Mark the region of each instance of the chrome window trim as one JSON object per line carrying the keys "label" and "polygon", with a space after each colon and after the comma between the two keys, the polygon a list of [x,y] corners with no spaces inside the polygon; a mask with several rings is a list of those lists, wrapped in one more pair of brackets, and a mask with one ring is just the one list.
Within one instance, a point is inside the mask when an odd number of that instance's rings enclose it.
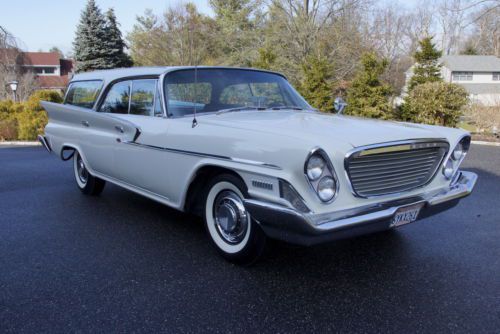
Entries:
{"label": "chrome window trim", "polygon": [[[424,187],[434,180],[439,171],[447,160],[450,154],[450,143],[444,138],[427,138],[423,139],[414,139],[399,141],[386,142],[356,147],[353,149],[347,152],[344,158],[344,171],[348,186],[352,194],[356,197],[368,199],[371,198],[377,198],[385,196],[398,196],[403,195],[410,191]],[[402,192],[390,193],[378,195],[366,196],[360,195],[355,191],[351,181],[348,165],[349,159],[354,155],[359,152],[372,149],[395,146],[430,143],[432,142],[436,143],[440,142],[447,145],[447,151],[446,151],[433,174],[426,183]]]}
{"label": "chrome window trim", "polygon": [[[322,204],[330,204],[335,201],[338,195],[340,188],[339,181],[336,172],[330,159],[328,155],[322,148],[318,147],[314,147],[314,148],[310,150],[305,160],[304,164],[304,168],[303,170],[305,179],[309,186],[316,195],[316,196]],[[325,161],[330,172],[336,184],[335,194],[332,199],[328,201],[324,201],[320,198],[318,193],[309,179],[307,175],[307,164],[310,158],[313,154],[320,154]],[[318,180],[318,183],[321,178],[321,176]]]}
{"label": "chrome window trim", "polygon": [[[232,157],[218,155],[207,153],[198,152],[182,150],[173,148],[163,147],[145,144],[138,143],[134,141],[120,141],[124,144],[131,145],[148,149],[152,149],[161,151],[194,156],[201,157],[206,157],[210,158],[238,163],[248,165],[258,166],[278,170],[282,170],[282,168],[278,166],[271,164],[263,162]],[[140,134],[140,131],[141,130],[137,129],[138,133],[137,138]]]}

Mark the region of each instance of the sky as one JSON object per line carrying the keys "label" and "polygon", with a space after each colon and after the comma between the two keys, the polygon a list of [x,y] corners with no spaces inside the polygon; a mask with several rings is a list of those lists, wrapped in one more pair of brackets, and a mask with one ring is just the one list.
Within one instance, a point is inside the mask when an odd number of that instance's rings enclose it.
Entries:
{"label": "sky", "polygon": [[[72,44],[75,34],[76,27],[79,21],[80,15],[86,4],[86,0],[0,0],[0,25],[19,39],[21,49],[28,51],[47,51],[55,45],[65,53],[72,52]],[[168,7],[187,2],[187,0],[95,0],[103,12],[110,7],[114,8],[118,21],[121,25],[121,29],[124,36],[131,31],[138,15],[142,15],[147,8],[152,9],[155,14],[163,13]],[[201,12],[209,15],[213,14],[207,0],[188,0],[195,3]],[[414,4],[417,0],[377,0],[383,2],[393,2],[407,5]]]}
{"label": "sky", "polygon": [[[0,0],[0,25],[2,26],[19,39],[21,48],[27,51],[48,51],[51,47],[57,46],[65,53],[72,51],[72,43],[81,12],[85,8],[86,0]],[[121,30],[124,35],[131,30],[136,20],[136,16],[144,13],[145,9],[150,8],[157,14],[162,13],[170,6],[174,6],[181,2],[177,0],[95,0],[103,12],[110,7],[114,8],[118,21],[121,25]],[[195,3],[200,11],[206,14],[212,14],[207,0],[190,0]]]}

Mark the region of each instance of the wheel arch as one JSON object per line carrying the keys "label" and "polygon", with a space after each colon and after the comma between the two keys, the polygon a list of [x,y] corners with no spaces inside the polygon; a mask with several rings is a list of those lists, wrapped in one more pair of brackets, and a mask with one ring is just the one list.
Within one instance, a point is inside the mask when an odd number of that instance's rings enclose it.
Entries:
{"label": "wheel arch", "polygon": [[245,185],[244,193],[247,193],[246,184],[243,177],[235,170],[227,167],[214,164],[208,164],[199,167],[193,174],[190,180],[183,202],[183,211],[192,213],[198,215],[202,214],[203,199],[198,195],[202,194],[204,189],[213,177],[222,174],[230,174],[241,180],[243,185]]}
{"label": "wheel arch", "polygon": [[79,152],[78,153],[82,158],[85,164],[88,171],[94,176],[94,172],[87,159],[85,154],[82,149],[78,145],[70,143],[65,143],[60,146],[62,147],[61,148],[59,154],[60,158],[64,161],[67,161],[74,157],[75,152]]}

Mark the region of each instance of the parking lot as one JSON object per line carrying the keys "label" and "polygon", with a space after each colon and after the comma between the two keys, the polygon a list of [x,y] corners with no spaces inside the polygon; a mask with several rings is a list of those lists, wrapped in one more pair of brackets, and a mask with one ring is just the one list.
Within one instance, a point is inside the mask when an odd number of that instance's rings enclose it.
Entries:
{"label": "parking lot", "polygon": [[74,183],[71,164],[60,160],[39,147],[0,148],[0,332],[75,332],[163,331],[186,332],[212,331],[227,332],[321,332],[327,331],[390,332],[451,332],[498,333],[500,325],[500,148],[474,145],[462,168],[479,173],[475,192],[452,210],[396,230],[309,248],[297,247],[273,241],[260,263],[248,268],[235,266],[224,261],[209,244],[201,221],[109,184],[99,198],[83,196]]}

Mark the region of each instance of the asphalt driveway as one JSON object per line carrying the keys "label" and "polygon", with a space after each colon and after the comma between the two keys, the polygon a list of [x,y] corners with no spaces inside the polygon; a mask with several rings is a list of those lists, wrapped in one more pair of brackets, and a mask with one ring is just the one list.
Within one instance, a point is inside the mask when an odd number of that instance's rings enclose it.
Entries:
{"label": "asphalt driveway", "polygon": [[0,148],[0,332],[101,332],[146,331],[193,332],[205,331],[234,332],[322,332],[326,331],[389,332],[451,332],[498,333],[500,329],[500,148],[473,145],[463,167],[480,174],[475,193],[452,210],[391,232],[381,233],[310,248],[295,247],[274,242],[262,261],[250,268],[237,267],[222,260],[208,243],[201,221],[109,184],[101,196],[96,198],[83,196],[74,183],[71,166],[40,148]]}

